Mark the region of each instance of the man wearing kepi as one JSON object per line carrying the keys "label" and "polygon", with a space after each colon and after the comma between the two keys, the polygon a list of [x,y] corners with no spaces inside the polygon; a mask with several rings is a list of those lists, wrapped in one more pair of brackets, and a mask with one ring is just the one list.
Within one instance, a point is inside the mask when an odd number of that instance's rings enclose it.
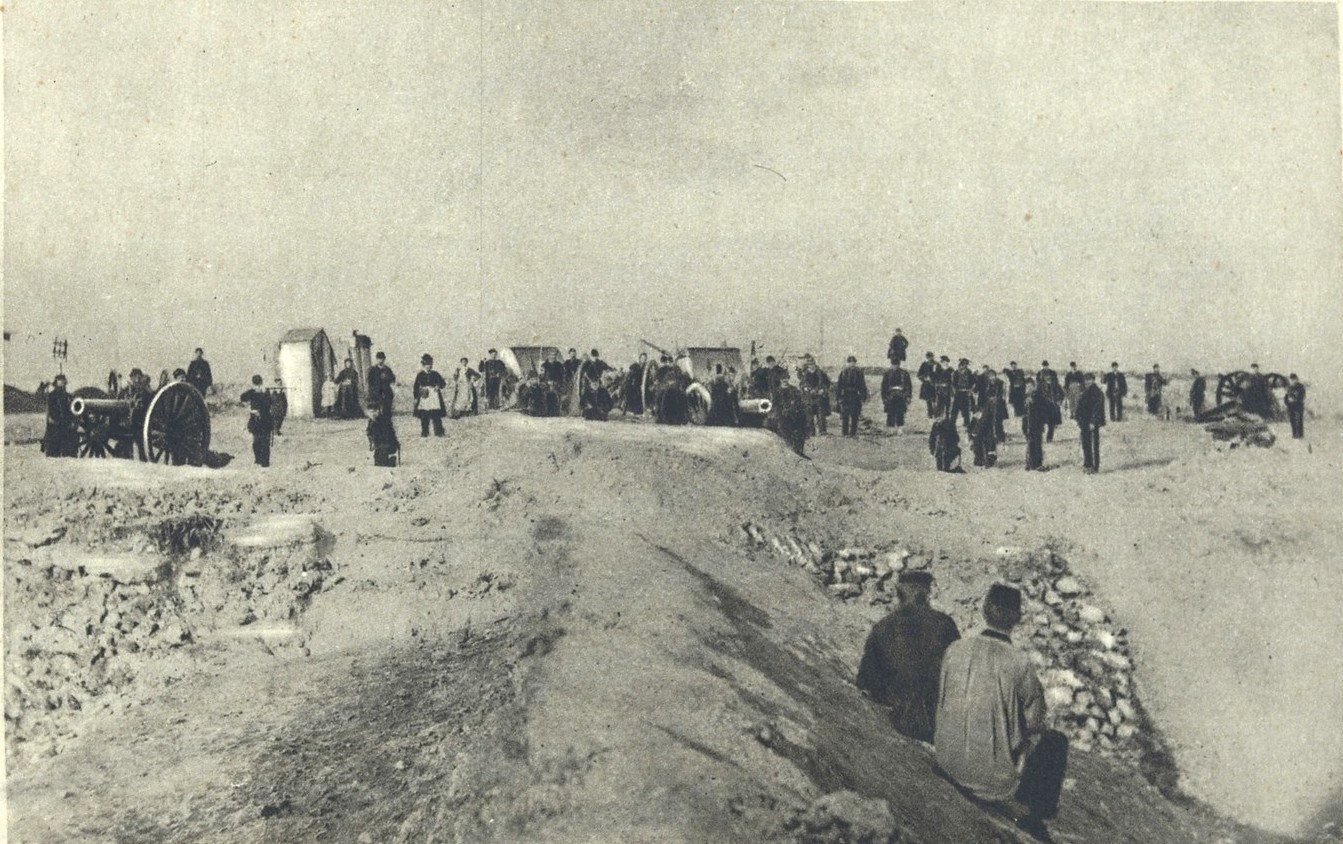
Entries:
{"label": "man wearing kepi", "polygon": [[867,400],[869,396],[864,373],[857,365],[857,360],[855,356],[850,355],[837,378],[837,397],[840,408],[842,421],[842,433],[846,436],[857,436],[862,406]]}
{"label": "man wearing kepi", "polygon": [[421,358],[422,369],[416,376],[414,383],[414,393],[415,397],[414,414],[420,421],[422,438],[428,437],[431,425],[435,436],[440,437],[445,435],[443,420],[446,414],[443,391],[447,384],[441,374],[434,369],[432,356],[426,353]]}
{"label": "man wearing kepi", "polygon": [[1042,686],[1028,655],[1012,646],[1010,634],[1022,615],[1020,590],[996,583],[988,591],[982,610],[987,627],[978,635],[959,640],[948,647],[941,665],[935,732],[937,766],[964,791],[1015,816],[1017,826],[1042,840],[1049,840],[1044,821],[1055,816],[1067,761],[1067,741],[1061,732],[1045,729],[1046,708]]}
{"label": "man wearing kepi", "polygon": [[857,678],[857,685],[878,703],[891,708],[892,725],[901,733],[922,741],[933,741],[940,664],[946,647],[959,638],[959,632],[951,616],[931,608],[929,598],[933,577],[927,571],[907,571],[900,574],[896,584],[897,604],[895,610],[875,624],[867,639]]}
{"label": "man wearing kepi", "polygon": [[487,351],[488,358],[480,362],[480,373],[484,380],[487,405],[488,409],[495,410],[500,409],[502,388],[507,372],[507,365],[499,358],[497,349],[492,348]]}

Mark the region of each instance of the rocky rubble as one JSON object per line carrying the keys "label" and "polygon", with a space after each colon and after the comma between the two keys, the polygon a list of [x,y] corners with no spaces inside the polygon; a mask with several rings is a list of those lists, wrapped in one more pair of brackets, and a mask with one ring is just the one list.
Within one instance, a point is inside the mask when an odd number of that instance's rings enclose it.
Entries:
{"label": "rocky rubble", "polygon": [[[1111,756],[1141,769],[1152,778],[1171,777],[1169,759],[1140,702],[1136,689],[1127,631],[1112,620],[1083,581],[1070,571],[1065,559],[1051,550],[1001,549],[986,569],[1020,588],[1025,599],[1023,620],[1014,637],[1037,665],[1045,689],[1051,725],[1067,734],[1074,749]],[[745,540],[756,550],[770,551],[807,571],[832,596],[848,603],[891,604],[895,596],[895,576],[902,570],[950,566],[946,552],[932,552],[891,543],[873,548],[849,547],[829,550],[791,530],[777,531],[749,522],[741,525]],[[979,625],[978,597],[965,597],[950,610],[963,630]]]}
{"label": "rocky rubble", "polygon": [[[262,548],[228,542],[224,519],[166,506],[178,514],[152,520],[143,516],[69,531],[44,517],[15,532],[5,545],[5,588],[7,624],[5,716],[11,739],[8,745],[10,765],[34,753],[58,751],[86,710],[112,707],[128,697],[114,694],[150,673],[170,679],[174,671],[164,669],[177,651],[216,631],[246,630],[260,621],[293,621],[313,595],[334,584],[332,566],[321,552],[321,533],[309,519],[306,537]],[[92,499],[67,499],[83,510]]]}

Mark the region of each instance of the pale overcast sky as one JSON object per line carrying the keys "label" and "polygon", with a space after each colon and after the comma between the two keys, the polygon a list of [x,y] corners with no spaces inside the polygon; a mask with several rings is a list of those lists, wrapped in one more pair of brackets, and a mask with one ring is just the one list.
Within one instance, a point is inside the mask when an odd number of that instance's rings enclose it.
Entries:
{"label": "pale overcast sky", "polygon": [[183,366],[193,346],[205,346],[220,380],[241,381],[288,327],[323,325],[339,345],[358,327],[408,373],[423,350],[444,361],[514,342],[600,347],[623,365],[642,336],[661,344],[760,343],[775,351],[818,348],[830,363],[850,352],[878,364],[892,328],[903,327],[918,355],[927,349],[994,362],[1109,364],[1225,369],[1259,362],[1339,385],[1343,236],[1337,6],[1327,3],[688,3],[566,2],[537,4],[404,2],[381,7],[320,2],[86,4],[24,0],[5,9],[5,315],[8,381],[28,387],[51,370],[50,338],[68,336],[74,380],[100,382],[110,368]]}

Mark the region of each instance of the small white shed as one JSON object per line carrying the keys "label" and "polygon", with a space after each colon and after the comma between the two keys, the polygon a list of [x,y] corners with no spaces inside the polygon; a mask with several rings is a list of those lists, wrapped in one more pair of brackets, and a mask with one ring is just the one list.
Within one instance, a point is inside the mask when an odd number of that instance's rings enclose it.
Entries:
{"label": "small white shed", "polygon": [[285,389],[289,415],[293,417],[312,418],[317,414],[320,405],[322,384],[336,374],[336,357],[332,345],[322,328],[301,328],[287,331],[280,340],[277,355],[278,374]]}

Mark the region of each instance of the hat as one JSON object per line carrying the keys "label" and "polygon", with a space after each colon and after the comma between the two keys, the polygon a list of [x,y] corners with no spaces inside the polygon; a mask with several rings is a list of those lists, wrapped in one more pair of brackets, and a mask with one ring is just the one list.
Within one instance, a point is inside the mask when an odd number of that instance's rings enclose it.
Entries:
{"label": "hat", "polygon": [[1114,367],[1118,367],[1118,363],[1112,361],[1111,365],[1112,369]]}
{"label": "hat", "polygon": [[846,358],[846,362],[853,363],[857,362],[856,356],[851,355]]}
{"label": "hat", "polygon": [[1043,367],[1047,367],[1050,365],[1049,364],[1048,360],[1043,360],[1041,366]]}
{"label": "hat", "polygon": [[930,587],[934,579],[932,573],[925,571],[902,571],[897,578],[897,583],[902,584],[909,584],[927,587]]}
{"label": "hat", "polygon": [[385,360],[386,356],[384,352],[380,351],[375,354],[375,358],[379,360]]}
{"label": "hat", "polygon": [[599,351],[595,348],[590,350],[590,355],[595,358],[600,357]]}
{"label": "hat", "polygon": [[1022,597],[1019,590],[1010,586],[995,583],[989,588],[986,598],[986,602],[1018,615],[1021,611]]}
{"label": "hat", "polygon": [[943,361],[950,362],[950,358],[946,355],[942,355],[939,360]]}
{"label": "hat", "polygon": [[426,353],[422,355],[421,360],[420,359],[421,364],[432,364],[434,360],[432,356]]}
{"label": "hat", "polygon": [[961,358],[958,363],[958,365],[968,365],[969,363],[969,359],[963,358]]}
{"label": "hat", "polygon": [[493,348],[490,348],[487,353],[490,354],[498,354],[497,349]]}

